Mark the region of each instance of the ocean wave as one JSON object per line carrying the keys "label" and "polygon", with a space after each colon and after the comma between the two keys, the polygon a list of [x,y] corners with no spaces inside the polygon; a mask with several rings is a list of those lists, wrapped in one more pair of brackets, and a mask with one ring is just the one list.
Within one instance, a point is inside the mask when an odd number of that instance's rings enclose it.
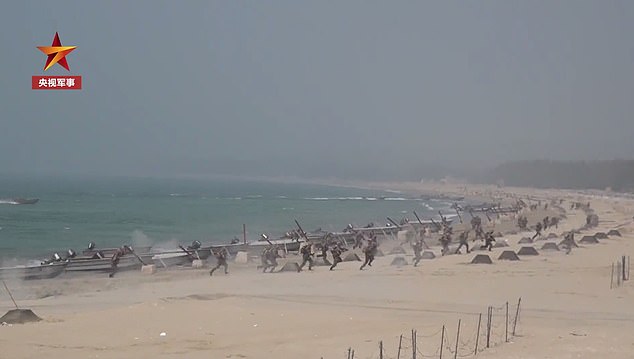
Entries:
{"label": "ocean wave", "polygon": [[9,200],[0,200],[0,204],[4,204],[15,205],[19,204],[15,201]]}
{"label": "ocean wave", "polygon": [[388,201],[405,201],[408,199],[401,197],[386,197],[385,200]]}

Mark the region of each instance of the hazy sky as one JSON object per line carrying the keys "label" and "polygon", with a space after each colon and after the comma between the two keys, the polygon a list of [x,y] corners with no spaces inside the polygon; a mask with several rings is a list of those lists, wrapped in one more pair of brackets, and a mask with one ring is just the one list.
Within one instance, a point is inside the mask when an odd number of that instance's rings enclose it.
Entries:
{"label": "hazy sky", "polygon": [[[19,173],[24,171],[131,174],[216,173],[275,175],[371,177],[373,173],[384,175],[423,176],[422,167],[446,161],[448,166],[489,166],[510,159],[602,159],[634,157],[634,1],[349,1],[60,1],[7,1],[0,10],[0,171]],[[63,45],[79,47],[67,57],[72,74],[84,76],[83,91],[31,91],[30,76],[42,74],[46,58],[35,46],[49,46],[57,30]],[[45,74],[67,74],[58,64]]]}

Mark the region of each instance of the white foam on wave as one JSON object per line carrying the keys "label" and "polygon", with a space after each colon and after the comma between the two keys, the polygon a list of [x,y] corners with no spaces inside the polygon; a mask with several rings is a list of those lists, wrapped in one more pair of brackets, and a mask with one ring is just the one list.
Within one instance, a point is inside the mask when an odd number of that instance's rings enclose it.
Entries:
{"label": "white foam on wave", "polygon": [[4,204],[17,205],[18,203],[14,201],[10,200],[0,200],[0,204]]}
{"label": "white foam on wave", "polygon": [[384,199],[387,201],[405,201],[408,199],[401,197],[388,197]]}

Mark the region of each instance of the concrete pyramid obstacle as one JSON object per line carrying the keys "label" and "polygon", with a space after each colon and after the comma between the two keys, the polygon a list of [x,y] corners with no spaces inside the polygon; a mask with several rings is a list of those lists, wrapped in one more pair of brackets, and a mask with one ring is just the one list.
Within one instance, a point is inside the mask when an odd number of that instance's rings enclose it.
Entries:
{"label": "concrete pyramid obstacle", "polygon": [[518,256],[527,255],[536,255],[540,254],[538,252],[534,247],[530,246],[524,246],[526,247],[522,247],[517,253]]}
{"label": "concrete pyramid obstacle", "polygon": [[0,323],[15,324],[22,324],[32,322],[37,322],[43,320],[37,316],[32,310],[28,309],[15,309],[8,311],[5,315],[0,318]]}
{"label": "concrete pyramid obstacle", "polygon": [[375,255],[375,257],[383,257],[384,255],[384,253],[379,249],[377,249]]}
{"label": "concrete pyramid obstacle", "polygon": [[409,264],[403,256],[397,256],[396,258],[395,256],[390,265],[395,266],[405,266]]}
{"label": "concrete pyramid obstacle", "polygon": [[406,254],[406,252],[402,247],[398,246],[397,246],[393,248],[392,249],[388,254],[392,255],[401,254]]}
{"label": "concrete pyramid obstacle", "polygon": [[435,252],[429,251],[424,251],[422,254],[422,259],[434,259],[436,257],[434,253]]}
{"label": "concrete pyramid obstacle", "polygon": [[606,233],[602,232],[598,232],[596,233],[595,233],[594,237],[598,239],[607,239],[608,237],[608,235]]}
{"label": "concrete pyramid obstacle", "polygon": [[558,238],[558,235],[555,233],[552,232],[548,234],[547,239],[551,239]]}
{"label": "concrete pyramid obstacle", "polygon": [[518,261],[519,259],[518,255],[513,251],[509,250],[506,250],[505,252],[504,250],[498,258],[498,260],[505,260],[514,261]]}
{"label": "concrete pyramid obstacle", "polygon": [[557,244],[553,242],[547,242],[542,245],[541,250],[552,251],[558,251],[560,250]]}
{"label": "concrete pyramid obstacle", "polygon": [[521,238],[518,242],[520,244],[532,244],[533,242],[533,240],[529,237],[525,237]]}
{"label": "concrete pyramid obstacle", "polygon": [[621,233],[617,230],[614,229],[610,230],[607,234],[610,236],[617,236],[621,237]]}
{"label": "concrete pyramid obstacle", "polygon": [[298,272],[299,270],[299,264],[296,262],[286,262],[278,272]]}
{"label": "concrete pyramid obstacle", "polygon": [[325,257],[321,257],[315,257],[313,263],[314,266],[330,266],[333,264]]}
{"label": "concrete pyramid obstacle", "polygon": [[560,242],[559,242],[558,246],[563,247],[577,248],[579,247],[577,243],[573,240],[567,239],[565,239]]}
{"label": "concrete pyramid obstacle", "polygon": [[492,264],[492,261],[489,255],[483,254],[478,254],[472,259],[471,264]]}
{"label": "concrete pyramid obstacle", "polygon": [[349,253],[344,257],[342,261],[345,262],[357,261],[361,261],[361,259],[356,253],[352,252],[350,253]]}
{"label": "concrete pyramid obstacle", "polygon": [[500,248],[509,247],[507,240],[498,240],[494,243],[493,248]]}
{"label": "concrete pyramid obstacle", "polygon": [[579,243],[588,244],[598,244],[599,242],[595,236],[584,236],[579,242]]}

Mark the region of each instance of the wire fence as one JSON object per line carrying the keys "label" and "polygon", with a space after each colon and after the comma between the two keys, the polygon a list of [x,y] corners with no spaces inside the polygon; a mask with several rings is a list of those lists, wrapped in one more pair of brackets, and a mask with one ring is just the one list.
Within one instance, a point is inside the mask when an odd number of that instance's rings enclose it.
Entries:
{"label": "wire fence", "polygon": [[614,289],[622,286],[624,281],[628,281],[630,274],[630,256],[623,255],[616,263],[612,263],[611,271],[610,284],[610,289]]}
{"label": "wire fence", "polygon": [[521,297],[516,304],[511,305],[507,302],[501,306],[488,306],[486,314],[480,313],[475,316],[476,320],[466,322],[459,318],[455,326],[442,325],[438,330],[429,329],[419,333],[415,328],[408,333],[399,335],[396,339],[399,347],[393,348],[386,348],[382,339],[378,343],[378,355],[374,353],[362,357],[351,347],[347,348],[346,359],[362,358],[383,359],[415,359],[436,358],[443,359],[472,357],[489,348],[506,343],[512,338],[519,335],[521,308]]}

